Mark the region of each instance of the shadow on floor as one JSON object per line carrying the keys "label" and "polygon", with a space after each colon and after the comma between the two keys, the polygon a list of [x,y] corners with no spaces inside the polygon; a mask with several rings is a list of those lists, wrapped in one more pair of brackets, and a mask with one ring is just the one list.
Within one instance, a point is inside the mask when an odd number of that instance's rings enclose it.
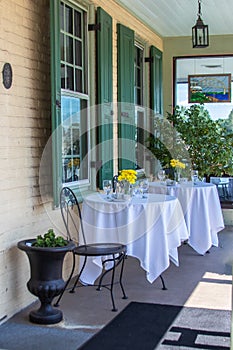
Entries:
{"label": "shadow on floor", "polygon": [[[75,350],[88,339],[101,329],[132,301],[184,306],[187,310],[180,318],[178,324],[173,324],[174,329],[166,334],[157,349],[185,349],[193,347],[186,347],[182,341],[186,337],[185,328],[191,329],[193,337],[197,330],[201,338],[205,338],[206,347],[194,346],[194,348],[209,349],[221,349],[221,347],[214,348],[209,335],[202,332],[218,331],[224,333],[230,333],[231,321],[232,275],[231,275],[233,256],[232,248],[233,244],[233,227],[228,227],[219,234],[220,248],[211,248],[210,253],[204,256],[200,256],[187,245],[182,245],[179,249],[180,266],[171,265],[163,274],[168,290],[162,290],[160,278],[151,284],[145,279],[145,271],[139,266],[139,262],[135,258],[127,257],[124,279],[126,291],[129,298],[122,301],[120,288],[115,287],[115,299],[119,312],[112,312],[109,291],[104,289],[98,293],[94,287],[86,287],[78,288],[75,294],[65,293],[60,305],[64,318],[59,324],[51,326],[36,325],[29,322],[28,317],[30,310],[36,308],[36,304],[31,305],[0,326],[0,348],[10,350],[40,350],[44,349],[55,350]],[[230,348],[230,340],[228,336],[221,345],[225,349]],[[178,333],[177,327],[181,328]]]}

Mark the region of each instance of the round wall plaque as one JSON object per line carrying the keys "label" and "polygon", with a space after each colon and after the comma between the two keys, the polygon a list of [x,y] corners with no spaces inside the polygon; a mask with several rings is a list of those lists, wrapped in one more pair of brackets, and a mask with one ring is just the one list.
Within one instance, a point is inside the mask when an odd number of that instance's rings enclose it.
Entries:
{"label": "round wall plaque", "polygon": [[5,63],[3,67],[2,73],[3,79],[3,84],[6,89],[9,89],[11,87],[12,83],[12,68],[10,64],[11,63]]}

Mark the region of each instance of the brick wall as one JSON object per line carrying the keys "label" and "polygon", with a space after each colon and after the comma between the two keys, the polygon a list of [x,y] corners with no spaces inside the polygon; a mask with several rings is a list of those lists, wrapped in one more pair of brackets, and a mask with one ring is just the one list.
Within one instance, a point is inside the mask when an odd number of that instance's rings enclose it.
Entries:
{"label": "brick wall", "polygon": [[11,63],[13,74],[13,82],[11,88],[7,90],[0,82],[0,108],[1,112],[0,121],[0,192],[1,196],[0,207],[0,322],[5,320],[34,299],[27,290],[26,283],[29,278],[29,266],[26,254],[18,250],[16,246],[18,241],[25,238],[34,237],[52,225],[50,212],[52,207],[48,200],[47,208],[43,205],[39,190],[39,169],[42,152],[50,134],[50,91],[49,8],[49,0],[32,1],[28,0],[0,0],[0,72],[6,62]]}
{"label": "brick wall", "polygon": [[[46,197],[40,195],[39,180],[39,174],[41,159],[44,150],[51,133],[50,88],[50,52],[49,29],[49,0],[34,1],[30,0],[0,0],[0,72],[6,62],[11,64],[13,72],[13,83],[10,89],[5,89],[0,78],[0,193],[1,197],[0,204],[0,323],[5,321],[35,299],[28,291],[26,285],[30,275],[28,259],[25,253],[17,249],[17,242],[26,238],[31,238],[46,231],[49,227],[53,227],[57,232],[62,230],[60,210],[53,210],[51,192],[51,172],[50,163],[48,163],[48,173],[44,186]],[[111,0],[105,1],[98,0],[89,2],[106,10],[113,17],[113,49],[114,87],[113,92],[115,102],[117,95],[117,39],[116,26],[118,22],[128,26],[135,31],[135,35],[143,40],[147,45],[154,45],[162,50],[162,40]],[[66,266],[69,266],[68,255]]]}

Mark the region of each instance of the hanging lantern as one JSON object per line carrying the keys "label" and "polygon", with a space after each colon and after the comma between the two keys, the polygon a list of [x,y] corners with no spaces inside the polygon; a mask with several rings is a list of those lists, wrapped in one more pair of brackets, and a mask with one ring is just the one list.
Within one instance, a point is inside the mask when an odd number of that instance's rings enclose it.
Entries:
{"label": "hanging lantern", "polygon": [[195,26],[192,27],[192,36],[193,48],[201,48],[208,47],[209,45],[209,40],[208,25],[205,25],[201,17],[201,0],[198,0],[198,18],[196,23]]}

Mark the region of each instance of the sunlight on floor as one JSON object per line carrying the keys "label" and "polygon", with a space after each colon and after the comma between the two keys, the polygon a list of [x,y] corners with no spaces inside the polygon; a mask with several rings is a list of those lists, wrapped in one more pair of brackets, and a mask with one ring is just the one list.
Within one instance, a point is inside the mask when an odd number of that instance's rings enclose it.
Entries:
{"label": "sunlight on floor", "polygon": [[232,275],[223,275],[225,274],[220,275],[214,273],[206,272],[203,277],[202,281],[200,281],[195,289],[186,302],[184,306],[194,307],[198,307],[211,309],[226,310],[231,310],[232,302]]}

